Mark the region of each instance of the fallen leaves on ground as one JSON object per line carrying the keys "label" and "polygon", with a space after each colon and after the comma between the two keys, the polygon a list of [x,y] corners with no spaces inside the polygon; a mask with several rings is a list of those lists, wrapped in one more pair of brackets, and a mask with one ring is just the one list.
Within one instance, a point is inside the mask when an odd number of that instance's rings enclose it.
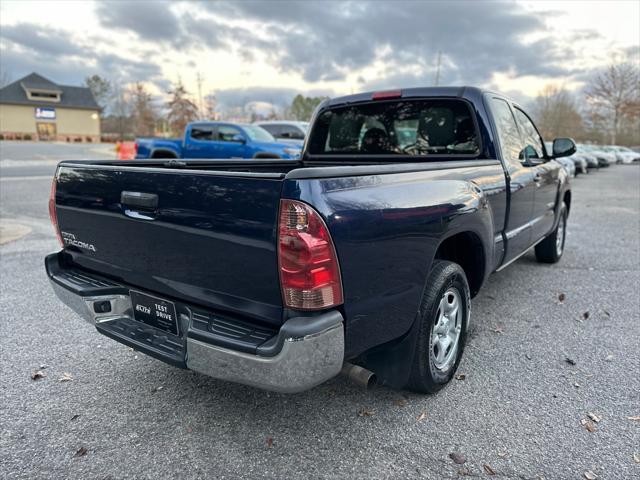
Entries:
{"label": "fallen leaves on ground", "polygon": [[459,373],[455,375],[456,380],[465,380],[466,378],[466,374],[464,373]]}
{"label": "fallen leaves on ground", "polygon": [[589,470],[587,471],[585,471],[583,475],[588,480],[597,480],[597,478],[598,478],[596,474]]}
{"label": "fallen leaves on ground", "polygon": [[374,415],[375,413],[373,409],[367,408],[363,408],[358,411],[358,416],[363,417],[369,417]]}
{"label": "fallen leaves on ground", "polygon": [[75,414],[71,417],[70,421],[73,421],[77,419],[82,415],[79,414]]}
{"label": "fallen leaves on ground", "polygon": [[508,454],[505,452],[498,452],[497,455],[500,458],[506,458]]}
{"label": "fallen leaves on ground", "polygon": [[491,466],[487,464],[483,464],[483,467],[485,471],[488,475],[495,475],[496,473],[496,472]]}
{"label": "fallen leaves on ground", "polygon": [[587,415],[590,419],[597,423],[599,423],[602,419],[602,417],[592,412],[588,412]]}
{"label": "fallen leaves on ground", "polygon": [[401,399],[396,399],[394,402],[396,406],[403,407],[407,405],[407,400],[403,398],[399,398]]}
{"label": "fallen leaves on ground", "polygon": [[504,333],[504,327],[501,325],[497,325],[492,328],[492,332],[495,333],[500,334]]}
{"label": "fallen leaves on ground", "polygon": [[636,416],[632,416],[626,418],[629,420],[634,421],[640,421],[640,415]]}
{"label": "fallen leaves on ground", "polygon": [[614,356],[610,354],[606,356],[605,361],[609,362],[613,361],[614,357]]}
{"label": "fallen leaves on ground", "polygon": [[582,317],[585,321],[586,320],[590,317],[590,315],[589,311],[585,311],[582,315]]}
{"label": "fallen leaves on ground", "polygon": [[274,441],[272,437],[267,437],[266,442],[268,448],[272,448],[273,444]]}
{"label": "fallen leaves on ground", "polygon": [[640,453],[637,453],[637,452],[633,454],[633,458],[635,463],[640,463]]}
{"label": "fallen leaves on ground", "polygon": [[155,387],[151,390],[153,392],[151,393],[156,392],[163,390],[164,387],[162,386],[159,386]]}
{"label": "fallen leaves on ground", "polygon": [[461,476],[469,476],[471,475],[471,471],[469,469],[465,468],[460,468],[457,473]]}
{"label": "fallen leaves on ground", "polygon": [[416,420],[419,422],[420,422],[426,419],[427,417],[427,413],[428,412],[424,411],[417,416]]}
{"label": "fallen leaves on ground", "polygon": [[581,425],[585,427],[586,430],[590,432],[594,432],[596,429],[596,428],[593,422],[585,418],[583,418],[580,423],[581,423]]}
{"label": "fallen leaves on ground", "polygon": [[461,454],[454,452],[453,452],[449,454],[449,456],[454,462],[455,463],[460,465],[465,463],[467,461],[466,460]]}
{"label": "fallen leaves on ground", "polygon": [[88,452],[88,450],[83,446],[78,449],[78,450],[73,456],[74,458],[83,456],[87,454]]}
{"label": "fallen leaves on ground", "polygon": [[62,377],[59,378],[59,381],[62,382],[72,381],[73,379],[72,375],[70,373],[66,372],[64,372],[62,376]]}
{"label": "fallen leaves on ground", "polygon": [[574,366],[576,365],[576,361],[569,357],[565,357],[565,362],[569,364],[570,365]]}
{"label": "fallen leaves on ground", "polygon": [[31,379],[33,380],[37,380],[46,377],[46,373],[40,370],[37,370],[31,373]]}
{"label": "fallen leaves on ground", "polygon": [[561,303],[565,301],[566,297],[567,296],[563,293],[560,293],[558,297],[559,302]]}

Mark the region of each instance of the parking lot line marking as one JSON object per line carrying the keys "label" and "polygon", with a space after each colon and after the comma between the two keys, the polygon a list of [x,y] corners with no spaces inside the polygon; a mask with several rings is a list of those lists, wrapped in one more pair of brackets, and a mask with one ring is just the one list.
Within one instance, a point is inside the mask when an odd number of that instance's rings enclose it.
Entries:
{"label": "parking lot line marking", "polygon": [[37,180],[51,180],[53,177],[53,173],[52,175],[24,176],[4,176],[0,177],[0,181],[14,181]]}

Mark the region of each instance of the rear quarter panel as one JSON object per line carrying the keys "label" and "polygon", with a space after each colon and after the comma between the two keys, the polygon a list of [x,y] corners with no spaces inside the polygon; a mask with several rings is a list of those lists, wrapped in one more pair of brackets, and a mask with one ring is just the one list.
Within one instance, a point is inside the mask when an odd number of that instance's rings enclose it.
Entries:
{"label": "rear quarter panel", "polygon": [[438,247],[445,238],[464,231],[472,231],[481,238],[485,247],[486,273],[491,272],[494,261],[494,238],[502,230],[506,208],[505,179],[501,164],[497,161],[494,165],[420,172],[354,176],[327,179],[289,180],[285,182],[283,196],[304,201],[314,206],[324,218],[332,235],[340,262],[345,299],[344,310],[346,321],[346,357],[352,358],[373,347],[400,337],[409,330],[415,318],[430,267]]}

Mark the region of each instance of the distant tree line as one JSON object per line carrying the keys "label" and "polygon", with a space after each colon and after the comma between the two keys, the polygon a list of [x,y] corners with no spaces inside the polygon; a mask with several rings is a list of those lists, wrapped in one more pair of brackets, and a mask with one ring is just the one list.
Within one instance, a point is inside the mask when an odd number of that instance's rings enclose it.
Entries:
{"label": "distant tree line", "polygon": [[637,65],[630,63],[617,63],[610,66],[594,75],[588,82],[582,95],[573,94],[561,85],[547,85],[538,95],[532,104],[532,112],[543,137],[549,140],[558,137],[568,136],[582,142],[592,142],[600,144],[617,144],[631,146],[640,146],[640,73]]}
{"label": "distant tree line", "polygon": [[[102,112],[102,127],[103,135],[121,139],[130,139],[141,136],[171,135],[180,136],[188,123],[200,119],[217,119],[220,115],[216,110],[216,97],[212,94],[205,96],[199,108],[179,78],[167,92],[170,100],[162,102],[152,96],[144,83],[138,82],[125,87],[119,82],[113,82],[97,75],[85,78],[85,83],[91,90]],[[288,118],[303,121],[308,121],[316,107],[327,97],[307,97],[298,94],[287,109],[279,115],[274,109],[266,115],[259,115],[250,104],[227,112],[230,118],[253,122],[262,119]]]}

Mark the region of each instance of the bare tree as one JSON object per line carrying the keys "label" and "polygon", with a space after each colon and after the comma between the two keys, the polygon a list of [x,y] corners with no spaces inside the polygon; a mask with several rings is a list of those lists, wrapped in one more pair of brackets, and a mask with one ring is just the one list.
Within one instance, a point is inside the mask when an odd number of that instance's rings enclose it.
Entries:
{"label": "bare tree", "polygon": [[544,138],[549,140],[558,137],[571,137],[575,139],[581,139],[584,135],[584,126],[582,118],[578,110],[574,96],[560,85],[548,84],[540,91],[533,104],[532,113],[536,120],[536,124]]}
{"label": "bare tree", "polygon": [[639,68],[635,65],[630,63],[611,64],[607,69],[595,75],[591,81],[586,91],[586,97],[592,111],[592,115],[598,115],[608,119],[611,143],[615,144],[623,121],[631,112],[633,116],[634,109],[628,107],[638,101],[639,96],[640,80]]}
{"label": "bare tree", "polygon": [[153,104],[151,95],[142,83],[138,82],[131,88],[130,94],[131,100],[132,112],[134,131],[135,136],[153,136],[155,132],[155,126],[157,115]]}
{"label": "bare tree", "polygon": [[205,97],[205,119],[210,120],[216,120],[216,113],[217,101],[216,97],[214,93],[211,93]]}
{"label": "bare tree", "polygon": [[188,94],[180,78],[172,90],[167,93],[172,94],[172,99],[166,104],[169,110],[167,118],[174,135],[181,135],[188,123],[198,118],[198,107],[188,98]]}
{"label": "bare tree", "polygon": [[113,85],[111,99],[110,103],[111,113],[116,123],[116,129],[120,139],[123,140],[127,134],[130,134],[130,126],[131,104],[128,93],[119,82],[114,82]]}

